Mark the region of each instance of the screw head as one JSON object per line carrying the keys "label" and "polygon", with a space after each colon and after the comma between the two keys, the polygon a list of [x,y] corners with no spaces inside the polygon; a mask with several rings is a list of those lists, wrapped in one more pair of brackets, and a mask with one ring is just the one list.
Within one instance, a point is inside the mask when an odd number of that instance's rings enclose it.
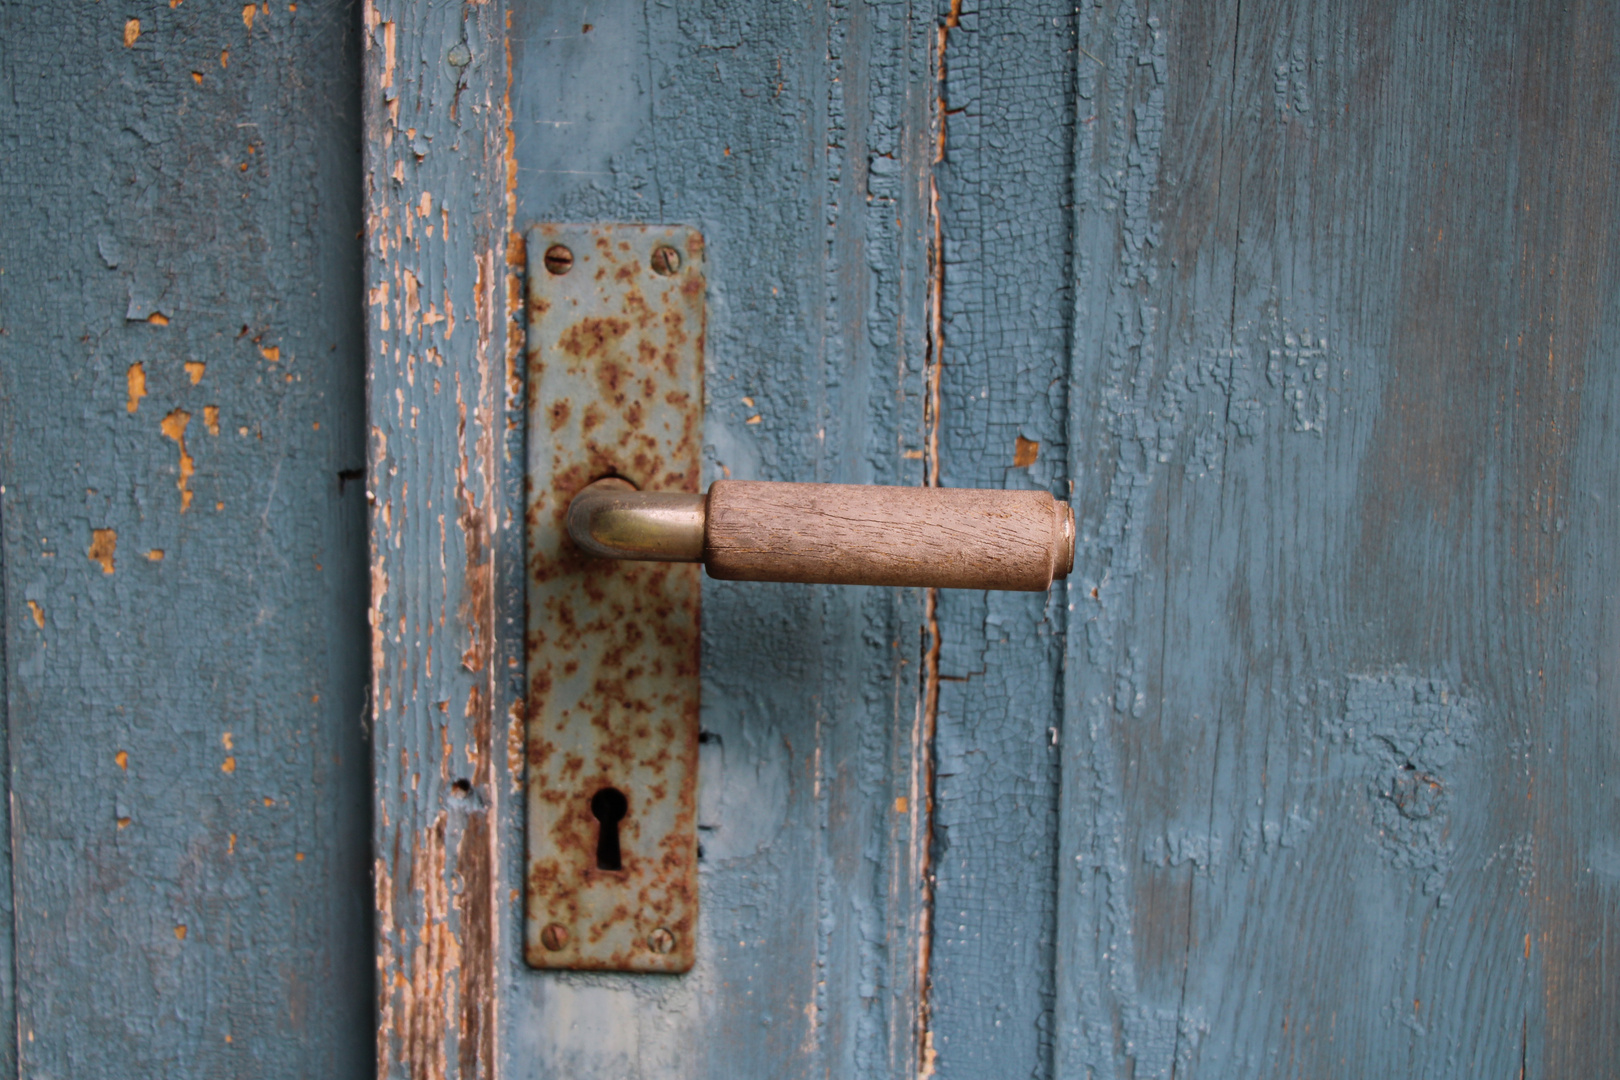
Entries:
{"label": "screw head", "polygon": [[541,936],[542,945],[549,951],[556,952],[565,947],[569,937],[567,929],[558,923],[551,923],[542,929]]}
{"label": "screw head", "polygon": [[655,249],[651,257],[651,266],[654,272],[664,276],[671,276],[679,270],[682,261],[680,253],[674,248],[666,244]]}
{"label": "screw head", "polygon": [[448,51],[447,60],[450,65],[456,68],[466,67],[471,62],[471,52],[466,42],[459,42]]}
{"label": "screw head", "polygon": [[648,937],[648,947],[654,952],[660,954],[668,954],[674,950],[676,942],[674,934],[666,928],[656,928]]}
{"label": "screw head", "polygon": [[573,254],[569,248],[561,244],[555,244],[547,249],[543,257],[543,261],[546,268],[551,274],[559,276],[568,273],[573,264]]}

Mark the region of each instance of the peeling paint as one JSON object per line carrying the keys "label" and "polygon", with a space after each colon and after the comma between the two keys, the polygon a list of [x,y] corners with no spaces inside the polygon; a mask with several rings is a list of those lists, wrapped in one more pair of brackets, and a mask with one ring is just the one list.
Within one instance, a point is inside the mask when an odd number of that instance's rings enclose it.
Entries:
{"label": "peeling paint", "polygon": [[89,560],[99,563],[104,574],[111,575],[115,569],[115,555],[117,543],[117,531],[111,528],[93,529],[91,543],[87,553]]}
{"label": "peeling paint", "polygon": [[161,424],[162,434],[176,443],[179,455],[177,486],[181,493],[181,513],[187,512],[191,504],[193,494],[190,488],[190,480],[194,473],[195,465],[193,457],[186,451],[185,434],[192,414],[183,409],[175,409],[165,416]]}

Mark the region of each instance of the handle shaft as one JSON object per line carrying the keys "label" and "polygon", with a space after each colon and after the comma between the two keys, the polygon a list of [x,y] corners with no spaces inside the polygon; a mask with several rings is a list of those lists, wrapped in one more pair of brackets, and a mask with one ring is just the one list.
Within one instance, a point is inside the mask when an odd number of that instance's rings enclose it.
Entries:
{"label": "handle shaft", "polygon": [[570,504],[567,527],[576,545],[589,555],[623,559],[703,562],[712,578],[734,580],[1042,591],[1073,567],[1074,517],[1068,505],[1043,492],[733,481],[715,481],[708,495],[639,492],[623,480],[609,479],[590,484]]}

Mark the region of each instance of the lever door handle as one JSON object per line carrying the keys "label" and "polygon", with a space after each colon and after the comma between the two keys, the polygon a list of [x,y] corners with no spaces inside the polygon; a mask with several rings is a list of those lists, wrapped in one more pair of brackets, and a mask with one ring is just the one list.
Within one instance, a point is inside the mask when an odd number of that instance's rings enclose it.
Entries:
{"label": "lever door handle", "polygon": [[1074,541],[1073,509],[1044,492],[720,480],[706,494],[642,492],[624,480],[609,478],[592,483],[572,498],[567,515],[568,534],[579,549],[592,556],[625,560],[702,562],[711,578],[730,580],[1042,591],[1072,568]]}

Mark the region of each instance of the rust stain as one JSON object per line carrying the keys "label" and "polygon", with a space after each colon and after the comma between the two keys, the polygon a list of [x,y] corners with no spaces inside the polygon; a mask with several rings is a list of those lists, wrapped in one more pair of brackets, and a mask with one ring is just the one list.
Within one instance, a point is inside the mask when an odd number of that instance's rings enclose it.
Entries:
{"label": "rust stain", "polygon": [[181,513],[187,512],[191,504],[193,494],[189,487],[189,482],[194,473],[194,459],[186,450],[185,435],[191,416],[186,410],[177,408],[169,413],[162,421],[161,428],[163,435],[176,442],[179,449],[179,473],[177,485],[181,493]]}
{"label": "rust stain", "polygon": [[87,553],[90,560],[99,563],[104,574],[110,575],[114,573],[117,538],[116,530],[109,528],[92,530],[92,540]]}
{"label": "rust stain", "polygon": [[1036,463],[1041,443],[1020,436],[1016,436],[1013,467],[1027,467]]}
{"label": "rust stain", "polygon": [[131,364],[127,370],[126,378],[127,384],[127,399],[126,408],[128,413],[133,414],[137,412],[140,402],[147,394],[144,366],[140,361]]}

